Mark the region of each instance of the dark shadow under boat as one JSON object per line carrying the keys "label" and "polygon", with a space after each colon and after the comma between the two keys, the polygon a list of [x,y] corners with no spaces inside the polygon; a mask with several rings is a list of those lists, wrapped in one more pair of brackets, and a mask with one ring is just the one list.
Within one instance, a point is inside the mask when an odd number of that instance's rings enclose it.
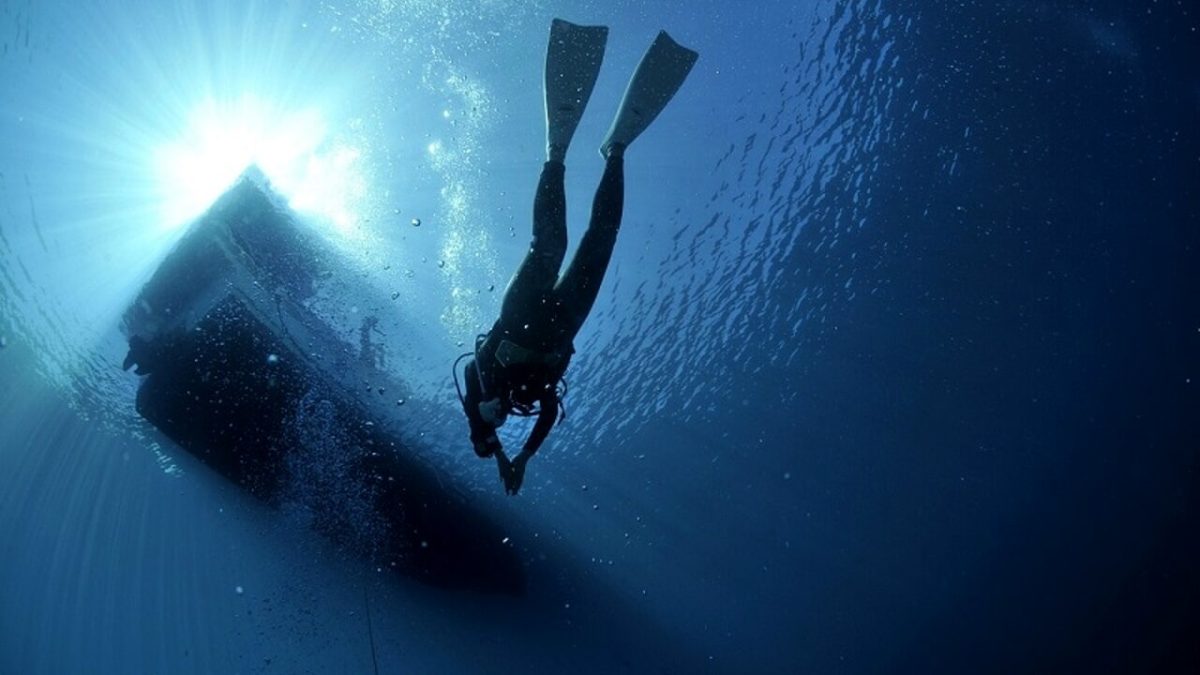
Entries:
{"label": "dark shadow under boat", "polygon": [[[411,442],[411,427],[419,424],[420,407],[387,405],[408,393],[404,385],[376,368],[366,339],[374,319],[364,318],[358,347],[339,337],[338,326],[314,309],[320,293],[325,301],[343,260],[330,246],[305,228],[252,168],[196,222],[155,273],[123,318],[131,349],[125,365],[143,375],[136,401],[138,413],[202,462],[264,501],[301,516],[336,543],[381,565],[435,586],[516,594],[526,589],[522,565],[498,524],[445,479]],[[342,289],[337,293],[370,294],[369,288]]]}

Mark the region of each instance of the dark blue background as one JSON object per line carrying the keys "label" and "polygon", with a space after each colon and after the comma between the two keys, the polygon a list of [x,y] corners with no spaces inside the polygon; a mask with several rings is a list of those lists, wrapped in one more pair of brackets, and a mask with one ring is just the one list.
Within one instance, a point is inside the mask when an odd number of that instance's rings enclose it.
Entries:
{"label": "dark blue background", "polygon": [[[402,6],[390,13],[368,4],[208,6],[0,5],[0,336],[0,540],[0,672],[370,672],[373,665],[422,672],[1199,672],[1200,264],[1200,18],[1186,2],[1012,2],[563,3]],[[331,299],[353,350],[362,312],[381,315],[381,355],[414,394],[397,413],[447,480],[500,522],[531,578],[523,600],[440,591],[378,573],[241,493],[131,415],[136,377],[121,373],[120,312],[167,249],[145,209],[140,132],[175,133],[172,96],[208,85],[217,96],[242,69],[282,76],[263,64],[287,64],[292,89],[320,102],[326,82],[346,83],[329,121],[363,133],[371,164],[365,239],[338,242],[358,264],[337,278],[379,291]],[[550,16],[612,25],[606,65],[567,164],[572,234],[576,239],[601,165],[593,150],[642,48],[661,26],[703,54],[681,95],[629,153],[626,217],[613,263],[570,370],[569,417],[534,460],[520,498],[502,495],[492,466],[472,458],[447,371],[462,342],[491,322],[506,276],[524,253],[528,206],[541,159],[540,60]]]}

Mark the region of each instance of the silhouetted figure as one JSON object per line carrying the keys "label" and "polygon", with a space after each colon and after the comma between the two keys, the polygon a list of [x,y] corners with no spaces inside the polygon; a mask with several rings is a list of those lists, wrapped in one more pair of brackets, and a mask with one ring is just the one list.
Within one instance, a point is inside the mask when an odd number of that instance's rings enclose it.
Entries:
{"label": "silhouetted figure", "polygon": [[[476,455],[484,458],[495,457],[507,493],[516,494],[522,485],[527,462],[542,444],[559,416],[561,381],[574,351],[573,341],[594,304],[612,254],[622,216],[624,187],[623,158],[626,147],[645,130],[678,90],[698,55],[678,45],[661,31],[633,74],[616,118],[599,150],[607,165],[594,198],[590,223],[566,271],[560,274],[567,243],[564,158],[596,80],[603,56],[608,28],[600,26],[584,27],[556,19],[552,24],[545,68],[545,94],[547,125],[547,160],[543,167],[534,202],[533,235],[530,249],[506,289],[499,317],[488,334],[477,340],[475,352],[464,368],[466,391],[462,401]],[[538,417],[533,429],[518,455],[509,460],[495,431],[513,414]]]}

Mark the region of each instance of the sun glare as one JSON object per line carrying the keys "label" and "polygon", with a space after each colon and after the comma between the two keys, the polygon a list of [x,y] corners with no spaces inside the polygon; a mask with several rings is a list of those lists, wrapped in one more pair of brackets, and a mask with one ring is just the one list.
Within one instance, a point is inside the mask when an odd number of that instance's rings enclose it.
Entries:
{"label": "sun glare", "polygon": [[284,111],[250,96],[234,102],[225,104],[209,101],[194,110],[187,120],[187,128],[179,138],[158,148],[155,159],[163,202],[163,222],[172,227],[182,226],[201,214],[250,166],[256,164],[293,209],[330,221],[338,230],[348,233],[358,220],[357,207],[365,193],[361,150],[333,136],[320,110]]}

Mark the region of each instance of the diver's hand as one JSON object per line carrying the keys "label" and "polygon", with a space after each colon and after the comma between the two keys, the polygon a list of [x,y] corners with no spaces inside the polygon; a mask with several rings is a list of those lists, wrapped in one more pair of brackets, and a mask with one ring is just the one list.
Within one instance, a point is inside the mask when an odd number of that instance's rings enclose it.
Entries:
{"label": "diver's hand", "polygon": [[497,436],[493,433],[483,439],[479,440],[473,439],[474,450],[478,457],[483,458],[487,458],[498,452],[502,451],[503,447]]}
{"label": "diver's hand", "polygon": [[510,462],[510,469],[504,481],[506,490],[509,495],[516,495],[522,485],[527,463],[529,456],[524,453],[520,453]]}
{"label": "diver's hand", "polygon": [[502,450],[498,450],[495,454],[497,461],[500,481],[507,486],[512,469],[512,465],[510,461]]}

